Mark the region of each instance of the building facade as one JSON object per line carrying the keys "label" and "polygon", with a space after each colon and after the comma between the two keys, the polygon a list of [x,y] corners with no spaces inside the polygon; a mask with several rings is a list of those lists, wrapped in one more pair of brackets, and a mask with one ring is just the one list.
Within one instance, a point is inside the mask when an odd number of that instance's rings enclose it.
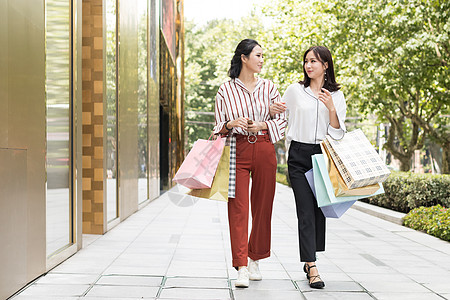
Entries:
{"label": "building facade", "polygon": [[183,107],[184,89],[184,51],[183,0],[0,0],[0,262],[0,299],[6,299],[26,285],[75,253],[82,248],[82,233],[103,234],[171,187],[171,179],[183,159],[184,131]]}

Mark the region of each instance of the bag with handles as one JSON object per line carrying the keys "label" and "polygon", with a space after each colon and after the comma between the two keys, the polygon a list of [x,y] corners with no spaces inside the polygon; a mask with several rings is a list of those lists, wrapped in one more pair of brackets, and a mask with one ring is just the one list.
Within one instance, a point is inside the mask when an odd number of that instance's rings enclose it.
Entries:
{"label": "bag with handles", "polygon": [[384,193],[384,188],[380,182],[378,190],[371,194],[367,195],[342,196],[336,197],[328,172],[323,154],[316,154],[312,156],[312,162],[313,168],[305,173],[306,178],[316,199],[318,205],[326,217],[333,218],[338,218],[354,204],[356,200],[379,194]]}
{"label": "bag with handles", "polygon": [[229,172],[230,156],[230,146],[225,146],[217,168],[217,170],[213,180],[211,188],[197,189],[192,189],[188,194],[192,196],[214,200],[229,202],[228,201]]}
{"label": "bag with handles", "polygon": [[359,129],[353,131],[346,133],[341,140],[335,140],[327,135],[323,142],[348,188],[351,189],[384,182],[391,173],[363,132]]}
{"label": "bag with handles", "polygon": [[200,139],[195,142],[191,150],[183,162],[173,179],[173,181],[186,187],[192,189],[196,189],[211,188],[214,176],[224,149],[226,138],[219,137],[215,140],[207,139],[209,140]]}

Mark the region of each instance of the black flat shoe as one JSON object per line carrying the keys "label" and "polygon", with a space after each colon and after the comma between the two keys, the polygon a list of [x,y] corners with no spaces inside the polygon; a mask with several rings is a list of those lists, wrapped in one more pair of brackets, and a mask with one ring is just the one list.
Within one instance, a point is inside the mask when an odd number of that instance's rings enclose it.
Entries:
{"label": "black flat shoe", "polygon": [[309,279],[309,284],[311,288],[320,289],[324,288],[325,284],[322,280],[321,281],[320,275],[310,276],[309,273],[310,269],[316,267],[316,265],[308,266],[310,265],[305,264],[304,266],[304,270],[306,273],[307,279]]}

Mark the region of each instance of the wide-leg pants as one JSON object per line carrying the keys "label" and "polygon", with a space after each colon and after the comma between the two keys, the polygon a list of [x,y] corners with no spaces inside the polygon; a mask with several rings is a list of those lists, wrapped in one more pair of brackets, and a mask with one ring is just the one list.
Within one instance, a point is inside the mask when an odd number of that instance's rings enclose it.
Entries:
{"label": "wide-leg pants", "polygon": [[[274,146],[271,142],[268,135],[259,135],[257,141],[253,144],[248,142],[247,136],[237,135],[236,142],[236,187],[235,198],[230,198],[228,204],[228,216],[230,229],[230,233],[232,256],[232,263],[234,267],[243,266],[247,266],[248,257],[254,260],[266,258],[270,256],[271,239],[271,222],[273,202],[275,192],[276,178],[276,170],[277,164]],[[251,202],[252,224],[250,236],[248,236],[249,214],[249,191],[250,173],[252,178],[251,197],[250,195]]]}
{"label": "wide-leg pants", "polygon": [[305,173],[312,168],[312,164],[311,155],[321,153],[320,145],[316,144],[308,144],[292,141],[290,146],[288,158],[288,169],[289,177],[295,198],[298,223],[298,231],[300,258],[302,262],[312,262],[316,261],[316,252],[325,251],[325,230],[326,220],[321,210],[318,206],[311,189],[305,177]]}

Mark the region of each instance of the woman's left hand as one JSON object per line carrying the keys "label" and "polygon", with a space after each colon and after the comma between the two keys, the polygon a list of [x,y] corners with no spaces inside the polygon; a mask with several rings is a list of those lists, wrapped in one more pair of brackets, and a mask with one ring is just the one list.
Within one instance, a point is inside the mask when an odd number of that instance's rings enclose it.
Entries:
{"label": "woman's left hand", "polygon": [[334,111],[335,109],[331,94],[327,89],[323,88],[322,88],[318,95],[318,99],[326,106],[329,111]]}
{"label": "woman's left hand", "polygon": [[261,130],[267,129],[267,126],[265,122],[257,122],[253,121],[253,123],[248,125],[247,131],[249,132],[256,133]]}

